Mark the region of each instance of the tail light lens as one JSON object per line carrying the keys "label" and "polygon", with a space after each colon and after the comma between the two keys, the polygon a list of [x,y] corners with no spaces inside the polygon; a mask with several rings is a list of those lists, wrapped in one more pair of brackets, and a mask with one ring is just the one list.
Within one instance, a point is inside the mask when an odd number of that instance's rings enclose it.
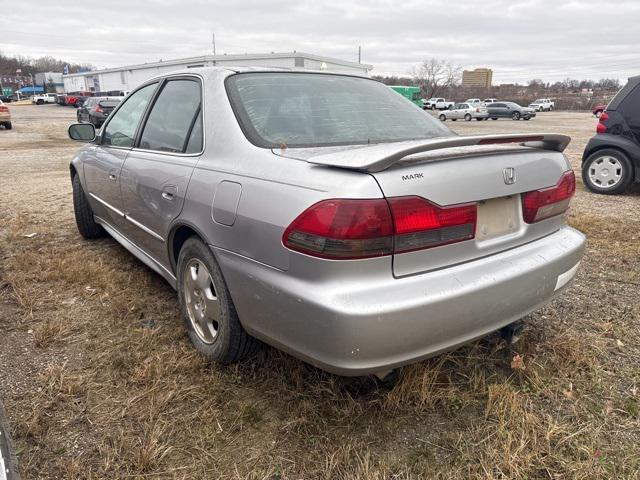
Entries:
{"label": "tail light lens", "polygon": [[468,204],[449,207],[441,207],[420,197],[411,196],[409,197],[393,197],[388,199],[394,220],[395,232],[394,252],[398,253],[434,247],[474,238],[477,215],[477,204]]}
{"label": "tail light lens", "polygon": [[525,193],[522,197],[523,211],[523,217],[525,222],[531,224],[563,213],[568,209],[571,198],[575,194],[576,185],[575,176],[573,171],[567,171],[562,176],[560,180],[556,186],[540,190]]}
{"label": "tail light lens", "polygon": [[609,118],[609,116],[607,112],[602,112],[601,116],[600,116],[598,124],[596,129],[597,133],[606,133],[607,129],[607,127],[603,122]]}
{"label": "tail light lens", "polygon": [[329,259],[353,259],[377,257],[438,246],[474,238],[477,213],[476,204],[441,207],[422,198],[412,196],[383,199],[338,199],[322,201],[305,210],[284,232],[283,243],[287,248],[314,256]]}
{"label": "tail light lens", "polygon": [[6,113],[10,112],[9,111],[8,107],[4,106],[5,105],[0,105],[0,112]]}
{"label": "tail light lens", "polygon": [[353,200],[349,199],[335,199],[320,202],[305,210],[286,230],[283,236],[283,244],[290,249],[318,257],[332,259],[349,259],[376,257],[392,254],[393,228],[391,215],[387,203],[384,199]]}

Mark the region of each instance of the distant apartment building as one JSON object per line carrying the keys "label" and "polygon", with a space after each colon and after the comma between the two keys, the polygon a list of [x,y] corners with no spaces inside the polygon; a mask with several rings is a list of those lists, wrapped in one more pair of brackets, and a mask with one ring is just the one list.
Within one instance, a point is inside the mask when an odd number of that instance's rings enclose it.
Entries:
{"label": "distant apartment building", "polygon": [[462,87],[481,87],[486,88],[491,87],[492,83],[492,77],[493,73],[492,69],[484,68],[479,68],[472,70],[463,70],[462,83]]}

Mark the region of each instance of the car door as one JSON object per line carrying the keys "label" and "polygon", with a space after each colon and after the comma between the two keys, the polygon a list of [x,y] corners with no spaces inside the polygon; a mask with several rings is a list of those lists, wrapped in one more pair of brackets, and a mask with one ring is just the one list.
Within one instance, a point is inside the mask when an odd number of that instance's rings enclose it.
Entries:
{"label": "car door", "polygon": [[111,118],[98,137],[95,144],[85,150],[83,160],[83,168],[85,184],[85,189],[88,194],[94,212],[104,220],[119,227],[123,224],[123,207],[120,186],[120,173],[126,157],[132,147],[139,124],[158,84],[153,83],[138,90],[128,98]]}
{"label": "car door", "polygon": [[510,114],[507,105],[503,103],[495,103],[497,104],[493,104],[493,108],[491,114],[491,116],[495,118],[495,117],[502,118],[510,116]]}
{"label": "car door", "polygon": [[135,147],[127,157],[122,170],[121,184],[127,236],[165,266],[169,266],[166,244],[172,222],[181,212],[191,175],[203,148],[202,105],[202,87],[200,78],[195,76],[178,76],[165,79],[159,89],[142,127]]}

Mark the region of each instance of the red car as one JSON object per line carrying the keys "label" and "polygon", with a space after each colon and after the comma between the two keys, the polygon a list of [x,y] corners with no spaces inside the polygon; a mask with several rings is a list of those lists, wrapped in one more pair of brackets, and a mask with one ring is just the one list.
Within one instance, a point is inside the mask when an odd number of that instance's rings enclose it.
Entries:
{"label": "red car", "polygon": [[600,118],[601,114],[606,110],[607,104],[598,104],[593,107],[592,112],[597,118]]}

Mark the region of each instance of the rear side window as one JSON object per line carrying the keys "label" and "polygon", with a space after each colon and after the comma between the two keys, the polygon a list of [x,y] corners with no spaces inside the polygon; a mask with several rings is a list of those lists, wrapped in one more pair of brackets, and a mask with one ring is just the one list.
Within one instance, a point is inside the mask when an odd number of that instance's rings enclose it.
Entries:
{"label": "rear side window", "polygon": [[326,74],[279,72],[257,73],[237,74],[229,77],[226,82],[227,91],[234,111],[245,134],[253,144],[266,148],[275,148],[284,144],[290,147],[305,147],[375,143],[451,136],[452,132],[424,111],[381,83],[365,78]]}
{"label": "rear side window", "polygon": [[618,110],[622,115],[627,123],[630,127],[634,126],[636,128],[640,127],[640,83],[623,99],[618,109]]}
{"label": "rear side window", "polygon": [[113,116],[107,125],[104,130],[102,144],[123,147],[132,147],[134,141],[137,128],[158,84],[154,83],[144,87],[132,94]]}
{"label": "rear side window", "polygon": [[202,129],[200,117],[201,103],[201,89],[199,80],[181,79],[167,81],[153,106],[144,127],[140,141],[139,147],[143,149],[177,153],[196,153],[202,150]]}

